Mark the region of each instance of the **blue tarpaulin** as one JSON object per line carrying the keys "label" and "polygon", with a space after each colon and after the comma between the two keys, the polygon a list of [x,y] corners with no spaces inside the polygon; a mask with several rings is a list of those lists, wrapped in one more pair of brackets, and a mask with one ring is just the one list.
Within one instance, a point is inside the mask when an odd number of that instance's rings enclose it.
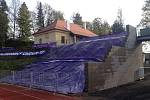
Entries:
{"label": "blue tarpaulin", "polygon": [[[51,48],[46,55],[42,56],[39,61],[27,66],[19,73],[14,74],[15,80],[12,81],[6,80],[12,83],[27,85],[31,85],[39,88],[44,89],[51,91],[63,93],[76,93],[83,92],[83,91],[85,87],[85,77],[84,63],[90,61],[96,62],[103,61],[104,61],[107,56],[113,45],[118,46],[124,46],[126,41],[127,34],[125,33],[119,33],[121,34],[117,34],[102,36],[103,37],[98,36],[90,38],[83,39],[81,42],[74,44],[59,47]],[[33,73],[32,75],[28,73]]]}

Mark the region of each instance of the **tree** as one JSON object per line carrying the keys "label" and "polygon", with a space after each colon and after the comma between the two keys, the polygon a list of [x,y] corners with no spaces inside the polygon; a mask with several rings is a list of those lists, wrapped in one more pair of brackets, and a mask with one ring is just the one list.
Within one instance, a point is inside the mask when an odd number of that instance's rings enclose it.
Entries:
{"label": "tree", "polygon": [[48,4],[44,4],[43,10],[44,12],[44,23],[45,25],[43,26],[48,26],[50,24],[54,21],[53,15],[53,11],[52,7]]}
{"label": "tree", "polygon": [[139,26],[141,26],[145,28],[148,27],[150,27],[150,0],[145,0],[145,4],[142,9],[143,11],[143,15],[142,13],[143,18],[142,18],[140,23]]}
{"label": "tree", "polygon": [[123,24],[123,20],[122,9],[118,9],[118,13],[117,18],[118,22]]}
{"label": "tree", "polygon": [[122,23],[120,23],[116,20],[115,20],[112,26],[112,29],[113,33],[120,33],[125,31],[125,30]]}
{"label": "tree", "polygon": [[49,4],[44,4],[43,6],[41,2],[39,2],[37,6],[37,11],[36,16],[37,16],[36,20],[37,18],[36,23],[36,28],[37,26],[39,30],[40,29],[49,25],[56,20],[64,20],[64,17],[62,12],[61,11],[57,11],[52,8]]}
{"label": "tree", "polygon": [[5,43],[7,39],[7,36],[9,25],[8,26],[9,21],[7,13],[8,11],[8,7],[5,1],[6,0],[1,0],[0,3],[0,41],[1,39],[0,44],[1,47],[5,46]]}
{"label": "tree", "polygon": [[72,17],[72,19],[74,23],[82,26],[83,25],[82,16],[78,13],[74,13]]}
{"label": "tree", "polygon": [[96,34],[100,34],[98,35],[102,34],[102,30],[101,32],[102,28],[101,30],[102,23],[102,19],[100,18],[95,18],[93,21],[93,32]]}
{"label": "tree", "polygon": [[8,10],[8,7],[5,0],[0,0],[0,7],[1,5],[0,9],[5,12],[9,11]]}
{"label": "tree", "polygon": [[64,20],[64,17],[62,12],[61,11],[57,11],[53,9],[52,8],[50,5],[46,4],[43,6],[44,18],[44,26],[47,26],[56,20]]}
{"label": "tree", "polygon": [[40,29],[44,27],[44,20],[43,7],[41,2],[39,3],[38,4],[37,11],[38,9],[37,16],[37,23],[38,29]]}
{"label": "tree", "polygon": [[29,36],[31,36],[31,25],[30,14],[28,9],[25,3],[25,1],[21,6],[19,10],[18,19],[19,30],[20,32],[19,37],[21,40],[28,41],[29,40]]}
{"label": "tree", "polygon": [[38,29],[36,22],[36,13],[34,11],[30,11],[30,15],[31,19],[30,17],[31,21],[31,29],[32,33],[35,33]]}
{"label": "tree", "polygon": [[122,13],[122,9],[118,9],[118,14],[117,18],[114,22],[112,26],[112,29],[113,33],[117,33],[124,32],[125,31],[123,22]]}
{"label": "tree", "polygon": [[108,22],[106,21],[104,21],[102,25],[102,31],[104,35],[109,34],[112,32],[111,28]]}
{"label": "tree", "polygon": [[93,24],[90,22],[85,22],[86,26],[86,30],[87,29],[91,31],[93,30]]}
{"label": "tree", "polygon": [[53,10],[54,21],[55,20],[64,20],[64,17],[62,12],[61,11],[57,11]]}
{"label": "tree", "polygon": [[105,35],[110,33],[111,31],[111,29],[109,25],[106,21],[104,21],[100,18],[95,18],[93,21],[93,27],[92,31],[96,34],[101,35]]}
{"label": "tree", "polygon": [[10,26],[13,32],[13,38],[17,37],[16,36],[16,32],[18,31],[17,28],[18,24],[17,26],[17,19],[18,15],[17,17],[20,5],[20,0],[12,0],[12,2],[9,8],[9,14]]}

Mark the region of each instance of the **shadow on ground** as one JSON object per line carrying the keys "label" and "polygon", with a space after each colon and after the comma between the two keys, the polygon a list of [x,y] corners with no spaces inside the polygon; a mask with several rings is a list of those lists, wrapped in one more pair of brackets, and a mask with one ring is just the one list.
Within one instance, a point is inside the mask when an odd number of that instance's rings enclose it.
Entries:
{"label": "shadow on ground", "polygon": [[136,82],[125,85],[110,89],[102,91],[98,91],[93,93],[89,93],[88,96],[85,96],[81,98],[84,100],[150,100],[150,76],[146,76],[148,77],[145,77],[145,79],[138,81],[136,81]]}

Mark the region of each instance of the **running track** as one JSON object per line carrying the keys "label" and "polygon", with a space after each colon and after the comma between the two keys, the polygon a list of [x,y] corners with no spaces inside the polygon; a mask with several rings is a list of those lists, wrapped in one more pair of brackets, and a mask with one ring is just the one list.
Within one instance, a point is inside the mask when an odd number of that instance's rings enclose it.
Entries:
{"label": "running track", "polygon": [[80,99],[73,97],[71,97],[59,94],[56,94],[49,92],[37,90],[33,90],[28,88],[15,86],[7,84],[0,84],[0,100],[80,100]]}

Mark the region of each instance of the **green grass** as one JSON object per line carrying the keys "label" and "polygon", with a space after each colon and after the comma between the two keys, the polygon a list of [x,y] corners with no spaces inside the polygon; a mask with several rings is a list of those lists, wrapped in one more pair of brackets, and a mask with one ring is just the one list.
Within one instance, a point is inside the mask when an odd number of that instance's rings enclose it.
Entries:
{"label": "green grass", "polygon": [[3,57],[5,58],[0,57],[0,70],[19,70],[23,69],[24,66],[28,64],[30,64],[35,61],[38,59],[34,57],[21,57],[23,58],[19,57]]}

